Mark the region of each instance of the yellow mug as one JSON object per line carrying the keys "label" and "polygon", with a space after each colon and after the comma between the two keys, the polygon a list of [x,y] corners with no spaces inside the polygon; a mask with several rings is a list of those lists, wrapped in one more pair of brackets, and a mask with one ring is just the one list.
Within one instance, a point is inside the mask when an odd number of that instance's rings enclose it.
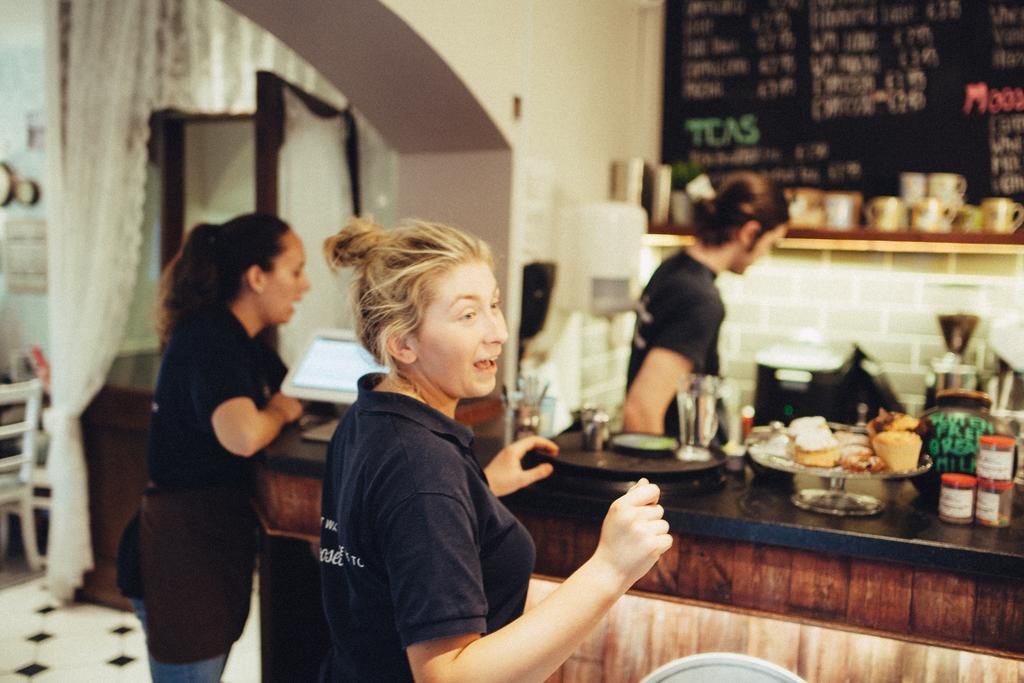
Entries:
{"label": "yellow mug", "polygon": [[786,193],[789,204],[789,225],[793,227],[820,228],[825,225],[825,192],[817,188],[809,187],[789,188]]}
{"label": "yellow mug", "polygon": [[961,232],[970,233],[976,233],[981,231],[982,227],[982,216],[981,207],[974,205],[966,204],[960,207],[955,225]]}
{"label": "yellow mug", "polygon": [[940,199],[933,197],[927,197],[915,203],[911,212],[911,224],[914,229],[925,232],[946,232],[950,231],[952,223],[958,212],[958,207],[947,206]]}
{"label": "yellow mug", "polygon": [[900,197],[892,196],[879,196],[873,198],[869,201],[865,210],[866,224],[878,230],[889,232],[907,229],[907,214],[906,205]]}
{"label": "yellow mug", "polygon": [[981,203],[982,223],[982,231],[992,233],[1013,233],[1024,224],[1024,206],[1008,198],[999,197],[985,198]]}

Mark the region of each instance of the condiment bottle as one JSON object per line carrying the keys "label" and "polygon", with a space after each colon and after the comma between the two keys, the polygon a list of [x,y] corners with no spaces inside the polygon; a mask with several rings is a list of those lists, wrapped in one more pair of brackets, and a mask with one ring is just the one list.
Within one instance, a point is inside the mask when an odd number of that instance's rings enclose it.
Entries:
{"label": "condiment bottle", "polygon": [[995,527],[1003,527],[1009,525],[1012,514],[1013,481],[996,481],[978,478],[977,499],[975,515],[979,524]]}
{"label": "condiment bottle", "polygon": [[953,473],[941,474],[941,489],[938,509],[939,517],[942,521],[953,524],[972,524],[975,508],[976,478],[969,475]]}
{"label": "condiment bottle", "polygon": [[1015,441],[1014,437],[995,435],[984,435],[979,438],[979,444],[976,462],[976,474],[980,478],[996,481],[1011,481],[1014,476],[1014,459]]}

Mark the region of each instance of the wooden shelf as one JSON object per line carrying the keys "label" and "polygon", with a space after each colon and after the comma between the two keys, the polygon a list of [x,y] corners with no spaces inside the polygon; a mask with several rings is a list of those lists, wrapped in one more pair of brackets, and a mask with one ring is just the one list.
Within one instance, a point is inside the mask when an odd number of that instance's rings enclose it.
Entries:
{"label": "wooden shelf", "polygon": [[[886,252],[994,254],[1013,254],[1024,253],[1024,231],[1008,234],[897,232],[884,232],[862,228],[844,231],[823,229],[790,228],[785,238],[778,243],[777,248],[787,249]],[[652,225],[645,237],[645,243],[649,246],[685,246],[693,243],[693,232],[689,227],[673,225]]]}

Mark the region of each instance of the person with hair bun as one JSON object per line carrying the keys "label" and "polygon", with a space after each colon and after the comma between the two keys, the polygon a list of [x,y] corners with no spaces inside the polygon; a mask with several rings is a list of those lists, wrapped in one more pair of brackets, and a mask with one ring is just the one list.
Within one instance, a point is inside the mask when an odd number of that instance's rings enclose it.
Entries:
{"label": "person with hair bun", "polygon": [[627,395],[623,410],[625,431],[680,436],[679,415],[673,407],[679,379],[688,373],[717,375],[719,371],[718,333],[725,316],[725,308],[715,284],[716,275],[723,271],[741,274],[785,235],[788,206],[781,188],[763,175],[751,172],[737,172],[725,178],[714,199],[704,199],[695,205],[695,243],[665,260],[652,275],[637,305],[637,318],[627,376]]}
{"label": "person with hair bun", "polygon": [[278,391],[287,370],[274,350],[257,336],[266,328],[286,323],[309,285],[304,273],[305,256],[301,240],[282,220],[270,215],[248,213],[218,225],[204,224],[195,227],[162,276],[158,328],[165,347],[154,394],[147,460],[150,481],[139,512],[122,535],[118,561],[118,584],[133,604],[146,633],[153,681],[219,681],[231,646],[241,634],[249,611],[258,526],[249,498],[250,462],[291,422],[301,416],[301,404]]}
{"label": "person with hair bun", "polygon": [[534,435],[507,445],[482,470],[472,452],[473,432],[453,419],[459,399],[490,395],[496,384],[497,360],[508,337],[490,251],[482,240],[442,224],[413,221],[388,231],[358,218],[324,244],[330,263],[355,269],[350,289],[361,344],[390,372],[361,377],[358,399],[346,413],[329,446],[323,487],[320,550],[322,597],[332,645],[321,672],[327,681],[544,681],[569,657],[620,595],[649,570],[671,543],[657,487],[643,480],[610,506],[595,554],[540,603],[523,613],[535,552],[529,533],[498,499],[551,474],[550,463],[524,470],[521,459],[530,448],[557,452],[555,443]]}

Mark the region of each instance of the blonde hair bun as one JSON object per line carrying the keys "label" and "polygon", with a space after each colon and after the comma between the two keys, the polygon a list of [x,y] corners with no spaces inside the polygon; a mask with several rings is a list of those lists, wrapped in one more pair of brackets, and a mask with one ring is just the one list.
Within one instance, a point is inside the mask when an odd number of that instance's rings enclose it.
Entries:
{"label": "blonde hair bun", "polygon": [[382,243],[388,237],[382,227],[365,218],[355,217],[338,233],[325,239],[324,244],[324,252],[329,265],[335,268],[341,267],[358,266],[366,261],[369,252]]}

